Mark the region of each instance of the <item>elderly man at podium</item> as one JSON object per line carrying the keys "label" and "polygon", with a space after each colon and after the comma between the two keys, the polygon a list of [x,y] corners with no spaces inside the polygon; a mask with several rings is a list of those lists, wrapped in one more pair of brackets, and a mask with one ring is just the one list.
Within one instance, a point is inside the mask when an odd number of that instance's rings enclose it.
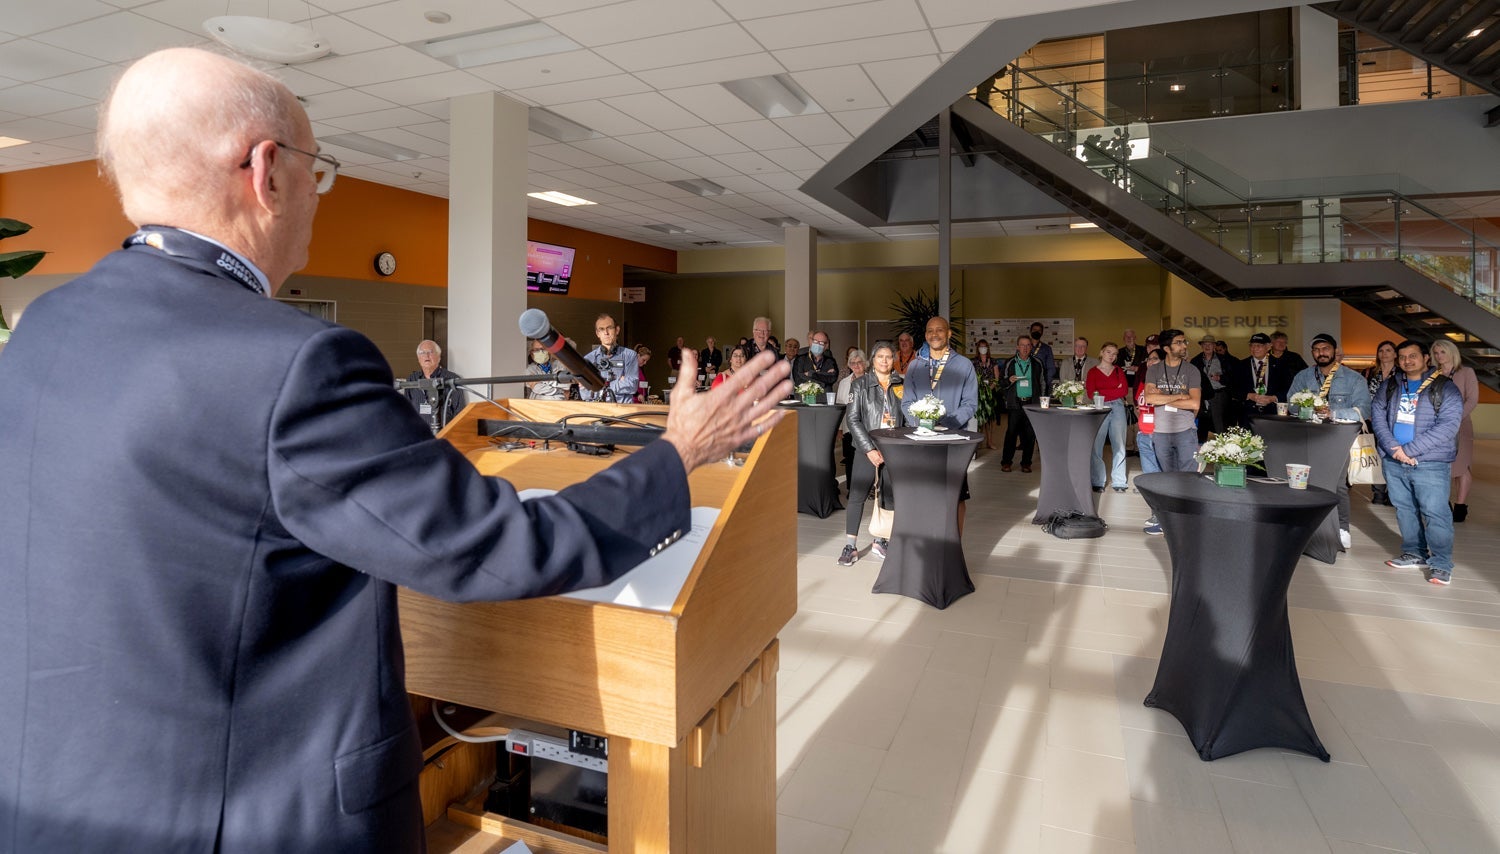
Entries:
{"label": "elderly man at podium", "polygon": [[524,505],[506,481],[481,475],[450,443],[438,440],[393,386],[388,364],[367,338],[266,298],[306,262],[319,195],[332,187],[338,162],[322,153],[296,97],[272,76],[206,51],[178,48],[151,54],[123,72],[99,122],[100,161],[138,232],[84,275],[32,302],[0,366],[0,711],[0,852],[185,851],[418,851],[424,846],[417,783],[422,754],[406,696],[395,585],[457,601],[539,596],[608,583],[689,528],[688,472],[759,435],[758,420],[789,390],[786,368],[761,357],[734,387],[700,395],[680,388],[661,437],[584,482]]}

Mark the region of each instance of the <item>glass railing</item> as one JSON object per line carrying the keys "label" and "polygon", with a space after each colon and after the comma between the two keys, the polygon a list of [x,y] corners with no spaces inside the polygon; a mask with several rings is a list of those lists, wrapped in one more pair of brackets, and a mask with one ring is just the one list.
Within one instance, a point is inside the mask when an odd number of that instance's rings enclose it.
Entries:
{"label": "glass railing", "polygon": [[990,105],[1003,116],[1074,157],[1102,177],[1247,264],[1333,263],[1372,260],[1398,260],[1490,311],[1500,314],[1497,271],[1500,267],[1500,229],[1474,211],[1479,205],[1500,211],[1500,197],[1415,197],[1388,189],[1390,176],[1378,176],[1380,190],[1351,191],[1340,181],[1316,182],[1315,192],[1289,192],[1291,185],[1278,183],[1275,195],[1257,194],[1249,181],[1171,137],[1169,131],[1133,112],[1104,102],[1088,103],[1074,97],[1072,85],[1055,87],[1030,71],[1012,66],[1006,74],[1028,97],[1012,98],[1004,90]]}

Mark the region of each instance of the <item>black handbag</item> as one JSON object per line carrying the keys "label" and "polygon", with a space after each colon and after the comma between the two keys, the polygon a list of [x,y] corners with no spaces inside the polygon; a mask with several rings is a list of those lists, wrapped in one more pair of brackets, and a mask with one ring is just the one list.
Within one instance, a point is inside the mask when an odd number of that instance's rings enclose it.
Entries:
{"label": "black handbag", "polygon": [[1043,531],[1062,539],[1096,538],[1104,535],[1109,527],[1101,517],[1070,511],[1055,511],[1043,524]]}

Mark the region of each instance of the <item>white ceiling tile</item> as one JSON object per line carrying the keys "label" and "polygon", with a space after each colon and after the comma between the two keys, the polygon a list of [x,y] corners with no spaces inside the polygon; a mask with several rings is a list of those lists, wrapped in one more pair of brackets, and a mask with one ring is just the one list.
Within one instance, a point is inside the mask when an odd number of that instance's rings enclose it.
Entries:
{"label": "white ceiling tile", "polygon": [[858,136],[888,112],[884,107],[858,110],[842,111],[830,114],[853,136]]}
{"label": "white ceiling tile", "polygon": [[851,5],[858,0],[718,0],[719,4],[738,20],[746,21],[759,18],[783,15],[811,10]]}
{"label": "white ceiling tile", "polygon": [[26,115],[34,116],[74,109],[90,104],[90,99],[59,90],[46,88],[35,84],[22,85],[0,90],[0,110]]}
{"label": "white ceiling tile", "polygon": [[346,131],[362,132],[375,129],[390,128],[423,123],[429,119],[426,115],[411,109],[402,107],[398,108],[351,115],[329,119],[326,123]]}
{"label": "white ceiling tile", "polygon": [[404,186],[419,183],[421,179],[402,169],[401,165],[387,162],[368,166],[359,166],[346,170],[348,174],[354,177],[366,179],[393,186]]}
{"label": "white ceiling tile", "polygon": [[885,99],[858,65],[802,71],[792,74],[794,79],[825,111],[857,109],[888,106]]}
{"label": "white ceiling tile", "polygon": [[675,159],[670,162],[700,177],[715,179],[722,176],[741,174],[736,170],[710,157],[693,158]]}
{"label": "white ceiling tile", "polygon": [[367,131],[363,135],[416,151],[429,156],[438,157],[447,157],[449,152],[447,144],[397,128],[386,128]]}
{"label": "white ceiling tile", "polygon": [[25,162],[37,165],[69,163],[92,158],[93,153],[47,142],[33,142],[25,145],[15,146],[1,150],[8,159]]}
{"label": "white ceiling tile", "polygon": [[703,127],[682,129],[667,132],[674,138],[705,154],[712,155],[747,151],[747,147],[716,128],[705,126]]}
{"label": "white ceiling tile", "polygon": [[408,47],[398,45],[351,55],[327,57],[301,66],[307,73],[349,86],[362,86],[453,70],[451,66]]}
{"label": "white ceiling tile", "polygon": [[[397,0],[342,13],[343,17],[381,35],[403,43],[411,43],[504,26],[530,20],[529,14],[503,0],[442,0],[441,4],[420,0]],[[446,23],[434,23],[425,19],[424,12],[438,8],[450,14],[451,20]]]}
{"label": "white ceiling tile", "polygon": [[324,153],[330,154],[340,161],[341,165],[340,175],[345,173],[344,166],[355,165],[369,165],[386,161],[386,158],[357,151],[334,144],[320,141],[320,150]]}
{"label": "white ceiling tile", "polygon": [[872,2],[850,6],[801,12],[745,22],[743,26],[766,48],[774,50],[915,31],[926,30],[927,24],[914,0],[876,0]]}
{"label": "white ceiling tile", "polygon": [[589,50],[577,50],[563,53],[532,57],[470,68],[469,72],[491,82],[504,89],[521,89],[619,74],[621,69]]}
{"label": "white ceiling tile", "polygon": [[112,62],[123,62],[133,60],[155,50],[168,47],[201,44],[209,41],[205,33],[193,33],[129,12],[124,11],[36,35],[34,40]]}
{"label": "white ceiling tile", "polygon": [[605,192],[620,199],[632,201],[655,201],[657,197],[637,186],[610,185],[602,188]]}
{"label": "white ceiling tile", "polygon": [[593,8],[610,4],[618,0],[512,0],[513,4],[537,18],[556,16],[584,9]]}
{"label": "white ceiling tile", "polygon": [[101,60],[91,58],[29,39],[19,39],[4,43],[0,53],[0,75],[17,81],[30,82],[68,74],[106,64]]}
{"label": "white ceiling tile", "polygon": [[819,168],[825,163],[823,159],[805,147],[798,146],[793,148],[769,150],[760,149],[762,154],[769,160],[786,170],[802,170]]}
{"label": "white ceiling tile", "polygon": [[576,101],[610,97],[647,91],[652,88],[634,75],[621,74],[594,79],[520,89],[515,92],[542,105],[549,106]]}
{"label": "white ceiling tile", "polygon": [[662,94],[712,124],[719,124],[760,119],[761,115],[738,98],[731,96],[721,85],[711,84],[664,90]]}
{"label": "white ceiling tile", "polygon": [[752,149],[759,150],[790,147],[796,145],[797,141],[768,119],[760,119],[755,121],[725,124],[718,125],[720,129]]}
{"label": "white ceiling tile", "polygon": [[307,97],[304,107],[310,119],[322,120],[347,115],[391,108],[395,104],[354,89],[339,89],[332,91]]}
{"label": "white ceiling tile", "polygon": [[573,103],[558,105],[552,108],[557,113],[582,124],[608,136],[647,132],[653,128],[600,101],[579,101]]}
{"label": "white ceiling tile", "polygon": [[566,143],[555,143],[547,146],[539,146],[533,149],[537,154],[570,166],[583,168],[608,165],[608,161],[602,158],[576,148]]}
{"label": "white ceiling tile", "polygon": [[446,122],[437,122],[427,121],[427,117],[424,113],[424,122],[420,124],[407,125],[406,130],[447,143],[450,137],[449,126]]}
{"label": "white ceiling tile", "polygon": [[775,164],[756,152],[742,152],[716,155],[716,159],[741,173],[754,175],[758,173],[767,173],[779,171]]}
{"label": "white ceiling tile", "polygon": [[699,176],[675,164],[658,161],[652,161],[643,163],[633,164],[632,168],[658,181],[666,181],[690,179]]}
{"label": "white ceiling tile", "polygon": [[658,130],[672,130],[700,126],[705,124],[703,119],[656,92],[648,92],[607,99],[608,104]]}
{"label": "white ceiling tile", "polygon": [[158,0],[136,5],[133,11],[138,14],[200,36],[207,37],[202,25],[206,19],[220,15],[255,15],[304,24],[312,17],[321,13],[315,8],[299,0],[222,0],[213,3],[207,0]]}
{"label": "white ceiling tile", "polygon": [[493,91],[492,84],[461,71],[452,70],[441,73],[368,85],[361,87],[365,92],[397,104],[412,106],[435,100],[444,99],[470,94]]}
{"label": "white ceiling tile", "polygon": [[714,180],[734,193],[747,193],[763,191],[767,188],[753,177],[741,175],[736,175]]}
{"label": "white ceiling tile", "polygon": [[593,167],[588,170],[612,183],[628,186],[647,183],[657,180],[650,176],[626,166],[616,165]]}
{"label": "white ceiling tile", "polygon": [[40,81],[40,85],[77,95],[93,101],[101,100],[109,90],[115,79],[123,70],[120,66],[106,65],[71,74],[48,78]]}
{"label": "white ceiling tile", "polygon": [[[999,8],[1007,4],[993,0],[918,0],[930,26],[935,28],[979,22],[987,22],[1017,14],[1016,10]],[[1036,12],[1054,11],[1049,9],[1035,9]],[[1056,4],[1049,2],[1048,7]]]}
{"label": "white ceiling tile", "polygon": [[941,50],[946,51],[958,51],[988,26],[988,22],[984,22],[934,29],[933,33]]}
{"label": "white ceiling tile", "polygon": [[318,35],[326,40],[334,55],[350,55],[395,45],[397,41],[363,27],[346,18],[334,15],[316,17],[307,23]]}
{"label": "white ceiling tile", "polygon": [[[45,127],[51,127],[55,125],[64,125],[72,128],[75,134],[78,128],[93,130],[97,125],[99,108],[96,104],[70,110],[48,114],[45,119],[38,118],[18,120],[20,121],[41,123]],[[33,133],[32,135],[20,134],[5,134],[21,138],[34,139],[43,138]],[[59,132],[50,135],[55,136],[63,136],[68,134]]]}
{"label": "white ceiling tile", "polygon": [[619,137],[619,141],[661,160],[696,156],[698,152],[685,144],[661,133],[654,132]]}
{"label": "white ceiling tile", "polygon": [[837,42],[821,45],[775,51],[774,57],[793,72],[812,69],[851,65],[857,63],[937,53],[937,46],[929,31],[924,31]]}
{"label": "white ceiling tile", "polygon": [[851,138],[843,127],[827,114],[816,114],[775,120],[779,126],[805,145],[828,144],[846,142]]}
{"label": "white ceiling tile", "polygon": [[636,76],[659,90],[677,89],[707,83],[715,83],[782,73],[788,70],[769,53],[759,52],[709,61],[654,69],[637,72]]}
{"label": "white ceiling tile", "polygon": [[528,173],[535,173],[555,171],[560,169],[567,168],[565,164],[537,154],[535,150],[529,150],[527,157]]}
{"label": "white ceiling tile", "polygon": [[311,75],[291,66],[282,66],[271,67],[270,73],[277,78],[295,94],[304,97],[323,93],[343,88],[340,84]]}
{"label": "white ceiling tile", "polygon": [[25,36],[118,12],[115,7],[91,0],[47,0],[43,2],[12,0],[4,5],[3,27],[5,31],[18,36]]}
{"label": "white ceiling tile", "polygon": [[810,150],[825,161],[831,159],[841,153],[846,146],[844,143],[835,143],[833,144],[826,144],[809,146]]}
{"label": "white ceiling tile", "polygon": [[591,172],[581,169],[564,169],[548,173],[543,183],[561,188],[565,186],[572,189],[582,189],[592,187],[599,184],[599,178]]}
{"label": "white ceiling tile", "polygon": [[426,103],[408,104],[411,108],[440,120],[445,121],[449,120],[449,105],[448,100],[444,99]]}
{"label": "white ceiling tile", "polygon": [[789,172],[773,172],[769,173],[755,172],[756,177],[768,186],[774,189],[787,190],[793,190],[800,187],[805,180]]}
{"label": "white ceiling tile", "polygon": [[867,63],[862,66],[891,104],[895,104],[918,84],[938,68],[939,62],[935,56],[923,56]]}
{"label": "white ceiling tile", "polygon": [[687,0],[629,0],[590,10],[549,17],[546,23],[565,35],[584,45],[595,46],[649,38],[672,33],[730,23],[731,19],[716,4]]}
{"label": "white ceiling tile", "polygon": [[612,138],[584,140],[573,143],[576,147],[605,158],[615,163],[633,165],[658,159],[652,155],[641,151],[620,140]]}
{"label": "white ceiling tile", "polygon": [[600,55],[630,72],[695,63],[760,52],[762,48],[738,23],[718,26],[610,45],[596,48]]}
{"label": "white ceiling tile", "polygon": [[[49,118],[21,118],[0,122],[0,135],[32,141],[44,142],[78,135],[82,131],[95,125],[83,125],[73,122],[65,122]],[[7,152],[10,149],[0,149]],[[90,108],[80,108],[86,110]]]}

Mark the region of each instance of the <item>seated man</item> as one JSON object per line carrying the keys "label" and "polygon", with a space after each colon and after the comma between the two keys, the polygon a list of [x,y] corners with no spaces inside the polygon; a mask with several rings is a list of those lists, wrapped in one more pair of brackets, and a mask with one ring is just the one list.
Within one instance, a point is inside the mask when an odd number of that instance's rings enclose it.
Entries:
{"label": "seated man", "polygon": [[[451,389],[434,389],[408,388],[402,392],[435,433],[455,417],[466,403],[465,392],[461,388],[455,387]],[[418,345],[416,352],[420,368],[408,374],[407,381],[427,379],[458,379],[460,375],[441,367],[442,349],[435,341],[425,340]]]}
{"label": "seated man", "polygon": [[[1355,370],[1345,368],[1335,360],[1337,341],[1328,333],[1321,333],[1313,338],[1310,352],[1314,360],[1314,366],[1304,369],[1293,378],[1290,387],[1292,393],[1303,390],[1314,391],[1330,404],[1319,412],[1319,416],[1364,421],[1370,414],[1371,399],[1366,379]],[[1341,545],[1345,550],[1353,546],[1349,525],[1350,507],[1347,474],[1346,470],[1338,479],[1338,517]]]}
{"label": "seated man", "polygon": [[[794,387],[806,382],[813,382],[820,386],[825,394],[833,392],[838,379],[839,368],[835,359],[829,352],[829,338],[822,330],[815,330],[809,333],[809,345],[806,351],[796,355],[792,360],[792,379]],[[793,345],[793,340],[789,338],[788,346]]]}

